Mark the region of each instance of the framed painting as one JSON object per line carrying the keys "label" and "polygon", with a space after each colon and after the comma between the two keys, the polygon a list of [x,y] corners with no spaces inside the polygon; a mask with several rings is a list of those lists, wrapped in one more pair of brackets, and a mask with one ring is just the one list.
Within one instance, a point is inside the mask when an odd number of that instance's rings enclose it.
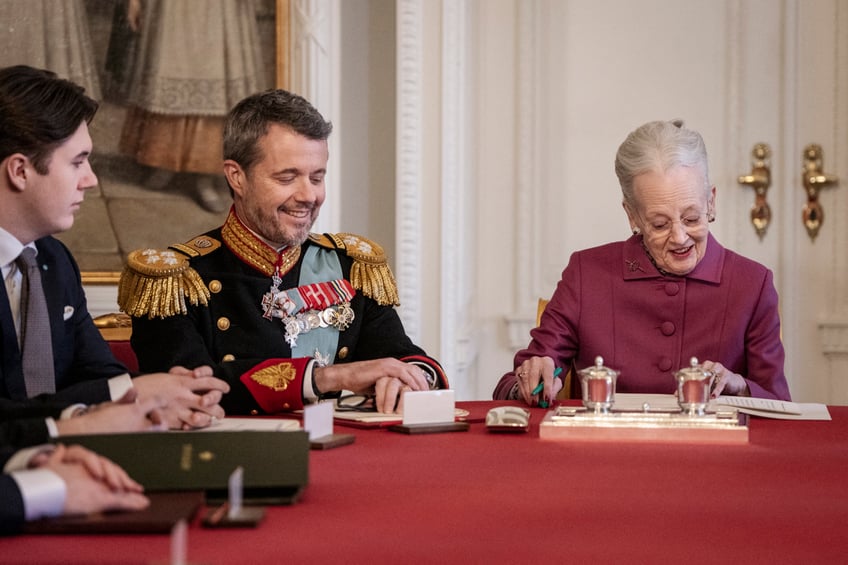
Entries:
{"label": "framed painting", "polygon": [[289,0],[38,0],[1,0],[0,21],[9,24],[0,38],[4,64],[25,64],[48,69],[85,87],[88,94],[101,103],[90,129],[94,145],[91,162],[99,184],[88,191],[72,229],[57,236],[71,249],[81,268],[84,284],[116,284],[128,252],[143,247],[167,247],[222,224],[232,201],[222,173],[221,136],[225,113],[243,96],[275,86],[285,87],[288,81]]}

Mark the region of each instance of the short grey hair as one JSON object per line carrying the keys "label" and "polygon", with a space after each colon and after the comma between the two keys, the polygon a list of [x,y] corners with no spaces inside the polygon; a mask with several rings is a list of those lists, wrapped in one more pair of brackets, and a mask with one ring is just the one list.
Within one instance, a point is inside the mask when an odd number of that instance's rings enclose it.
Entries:
{"label": "short grey hair", "polygon": [[636,207],[633,183],[636,176],[650,172],[665,172],[673,168],[681,166],[699,168],[703,173],[706,185],[704,189],[707,194],[712,186],[709,180],[708,162],[706,149],[702,136],[696,131],[683,127],[683,120],[648,122],[630,133],[618,149],[615,160],[615,171],[621,187],[624,203],[632,208]]}
{"label": "short grey hair", "polygon": [[288,128],[295,133],[314,141],[327,140],[332,131],[332,124],[324,119],[317,109],[304,98],[296,94],[280,89],[270,89],[247,97],[240,101],[228,114],[225,121],[223,133],[223,156],[225,160],[234,160],[247,172],[262,157],[259,145],[261,138],[266,135],[270,126],[275,124]]}

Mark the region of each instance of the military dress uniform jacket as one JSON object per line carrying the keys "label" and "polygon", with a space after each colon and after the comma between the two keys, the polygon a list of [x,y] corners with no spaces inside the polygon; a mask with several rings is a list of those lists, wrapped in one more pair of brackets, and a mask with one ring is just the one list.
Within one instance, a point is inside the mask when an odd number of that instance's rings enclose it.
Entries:
{"label": "military dress uniform jacket", "polygon": [[[187,367],[210,364],[216,376],[229,382],[231,390],[220,403],[228,414],[269,413],[302,408],[303,379],[309,363],[343,363],[389,357],[416,363],[435,377],[434,387],[446,388],[448,384],[440,365],[409,339],[391,302],[396,299],[396,289],[381,249],[374,243],[353,235],[312,236],[298,249],[287,249],[280,254],[256,238],[232,213],[223,227],[172,248],[170,275],[163,278],[163,269],[151,268],[148,272],[132,252],[119,287],[119,301],[123,310],[133,316],[132,344],[142,371],[158,371],[178,364]],[[306,271],[316,269],[306,258],[319,251],[337,256],[343,279],[353,282],[355,293],[349,302],[354,317],[347,328],[337,330],[338,340],[332,351],[294,351],[286,338],[286,326],[282,319],[263,317],[263,297],[271,288],[275,264],[282,264],[279,291],[299,287]],[[181,285],[188,300],[183,314],[181,305],[164,305],[160,295],[165,279],[172,286]],[[188,255],[188,269],[179,267]],[[204,304],[203,292],[208,289],[208,304]],[[178,282],[175,272],[181,270],[182,282]],[[298,347],[307,334],[297,336]]]}
{"label": "military dress uniform jacket", "polygon": [[[603,356],[605,366],[621,372],[617,380],[616,391],[631,393],[672,393],[676,390],[675,371],[689,366],[690,357],[718,362],[746,379],[751,396],[789,400],[790,394],[784,372],[784,350],[781,342],[777,295],[770,269],[722,247],[710,234],[704,257],[692,272],[684,276],[663,275],[655,267],[641,244],[641,236],[574,253],[536,329],[532,330],[530,345],[515,355],[514,368],[532,356],[550,356],[558,367],[582,369],[594,365],[595,356]],[[517,379],[512,371],[502,377],[494,391],[494,399],[508,398]]]}
{"label": "military dress uniform jacket", "polygon": [[[92,404],[110,400],[108,378],[126,373],[127,369],[115,359],[93,322],[89,313],[78,267],[68,249],[54,237],[46,237],[36,241],[37,255],[51,326],[56,394],[42,395],[33,400],[68,405],[74,403]],[[22,359],[5,285],[0,285],[0,397],[15,400],[25,400],[27,396],[22,366]]]}

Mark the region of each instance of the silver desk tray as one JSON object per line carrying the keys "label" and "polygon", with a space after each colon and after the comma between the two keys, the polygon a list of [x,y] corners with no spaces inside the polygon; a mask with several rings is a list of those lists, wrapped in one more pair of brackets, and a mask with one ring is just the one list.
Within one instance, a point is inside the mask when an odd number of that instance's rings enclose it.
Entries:
{"label": "silver desk tray", "polygon": [[634,441],[735,444],[748,442],[748,420],[746,415],[734,410],[730,410],[693,416],[679,412],[613,412],[606,414],[597,414],[578,408],[561,406],[546,415],[540,425],[540,437],[544,439],[579,441]]}

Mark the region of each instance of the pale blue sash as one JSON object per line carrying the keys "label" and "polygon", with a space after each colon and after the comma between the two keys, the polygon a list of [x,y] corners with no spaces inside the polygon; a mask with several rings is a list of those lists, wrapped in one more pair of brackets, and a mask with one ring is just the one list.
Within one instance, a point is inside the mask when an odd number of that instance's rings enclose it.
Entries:
{"label": "pale blue sash", "polygon": [[[307,250],[301,266],[299,285],[304,285],[335,280],[343,277],[341,266],[335,251],[311,245]],[[313,357],[333,364],[339,340],[339,330],[331,326],[326,327],[319,327],[298,335],[296,344],[292,349],[292,358]]]}

